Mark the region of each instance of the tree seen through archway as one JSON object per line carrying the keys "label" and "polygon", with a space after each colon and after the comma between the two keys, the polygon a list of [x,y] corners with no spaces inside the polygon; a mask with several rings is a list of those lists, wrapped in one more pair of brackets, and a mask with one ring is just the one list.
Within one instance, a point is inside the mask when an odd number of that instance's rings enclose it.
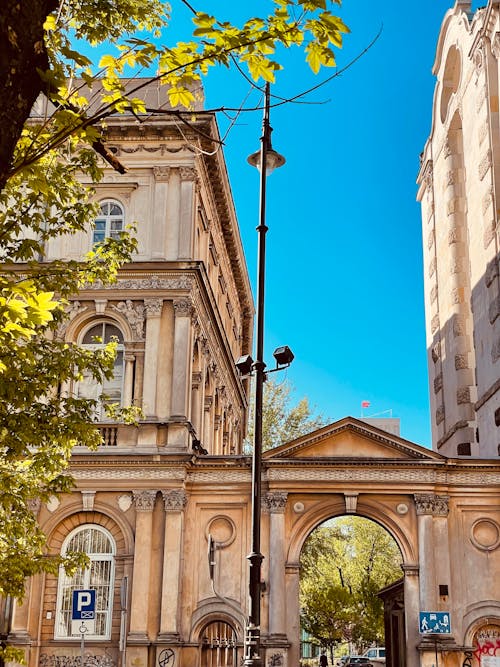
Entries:
{"label": "tree seen through archway", "polygon": [[383,602],[377,595],[381,589],[402,577],[402,555],[395,541],[385,529],[371,520],[355,516],[345,516],[329,520],[318,527],[309,535],[303,547],[300,560],[301,570],[300,590],[301,626],[316,644],[328,650],[332,664],[336,647],[347,644],[353,653],[362,654],[370,645],[384,645]]}

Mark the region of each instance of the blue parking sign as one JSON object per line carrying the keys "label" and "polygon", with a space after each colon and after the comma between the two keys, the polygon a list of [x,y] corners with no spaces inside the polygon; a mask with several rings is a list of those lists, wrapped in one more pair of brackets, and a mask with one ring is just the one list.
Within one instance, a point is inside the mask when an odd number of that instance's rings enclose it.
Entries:
{"label": "blue parking sign", "polygon": [[95,604],[96,590],[73,590],[72,607],[72,620],[76,621],[95,620]]}

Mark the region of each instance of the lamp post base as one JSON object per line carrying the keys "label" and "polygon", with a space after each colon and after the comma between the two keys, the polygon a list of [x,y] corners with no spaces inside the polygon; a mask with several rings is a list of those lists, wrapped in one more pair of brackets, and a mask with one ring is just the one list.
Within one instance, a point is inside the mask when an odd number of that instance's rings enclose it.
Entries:
{"label": "lamp post base", "polygon": [[244,659],[243,663],[244,667],[263,667],[263,661],[260,652],[260,628],[252,624],[248,624],[245,631],[244,655]]}

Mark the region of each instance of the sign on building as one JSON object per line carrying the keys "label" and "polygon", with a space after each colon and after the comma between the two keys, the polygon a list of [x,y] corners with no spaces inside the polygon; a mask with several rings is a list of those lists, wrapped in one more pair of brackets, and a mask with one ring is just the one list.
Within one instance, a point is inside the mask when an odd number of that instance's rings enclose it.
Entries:
{"label": "sign on building", "polygon": [[422,634],[447,634],[451,633],[451,625],[449,612],[436,612],[424,611],[419,613],[419,632]]}
{"label": "sign on building", "polygon": [[72,607],[72,617],[71,634],[90,635],[95,634],[95,604],[96,590],[73,590]]}

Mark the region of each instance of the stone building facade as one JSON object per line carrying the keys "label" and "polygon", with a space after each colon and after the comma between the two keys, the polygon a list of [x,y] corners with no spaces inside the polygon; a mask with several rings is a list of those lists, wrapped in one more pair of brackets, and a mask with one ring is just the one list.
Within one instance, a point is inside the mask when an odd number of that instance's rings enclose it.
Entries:
{"label": "stone building facade", "polygon": [[[119,341],[114,380],[104,389],[118,401],[143,407],[144,417],[136,427],[98,421],[104,440],[96,452],[77,447],[72,458],[75,491],[34,508],[53,554],[83,548],[91,559],[90,568],[74,577],[43,575],[28,581],[25,601],[15,608],[8,641],[25,649],[28,667],[76,667],[83,663],[97,667],[234,667],[241,663],[247,603],[251,510],[251,459],[241,451],[246,420],[248,388],[235,372],[234,360],[251,350],[252,299],[223,157],[204,136],[218,137],[213,116],[198,116],[204,137],[179,125],[167,115],[138,122],[131,116],[109,120],[107,145],[128,168],[123,176],[109,170],[95,194],[102,207],[94,230],[49,246],[48,257],[78,257],[103,235],[111,235],[129,220],[138,220],[138,253],[121,271],[116,285],[83,290],[72,303],[69,323],[60,335],[87,345],[97,327],[103,336],[116,335]],[[403,615],[398,622],[405,635],[397,638],[404,654],[397,667],[431,667],[439,653],[439,667],[461,667],[469,652],[473,667],[489,667],[483,658],[500,652],[500,461],[483,458],[448,458],[366,423],[348,417],[263,455],[262,553],[262,641],[265,666],[298,667],[300,646],[300,552],[309,533],[327,519],[345,514],[364,516],[377,522],[391,534],[401,550]],[[71,631],[71,593],[74,589],[96,589],[96,626],[81,647],[81,633]],[[452,631],[437,641],[419,633],[419,611],[449,611]],[[89,392],[101,390],[85,382],[63,390]]]}
{"label": "stone building facade", "polygon": [[473,13],[470,1],[457,0],[445,17],[439,37],[433,72],[437,78],[433,105],[431,133],[422,154],[418,196],[422,206],[426,314],[433,445],[440,452],[448,456],[497,458],[500,454],[500,300],[498,203],[500,194],[500,134],[499,111],[500,5],[493,0]]}

